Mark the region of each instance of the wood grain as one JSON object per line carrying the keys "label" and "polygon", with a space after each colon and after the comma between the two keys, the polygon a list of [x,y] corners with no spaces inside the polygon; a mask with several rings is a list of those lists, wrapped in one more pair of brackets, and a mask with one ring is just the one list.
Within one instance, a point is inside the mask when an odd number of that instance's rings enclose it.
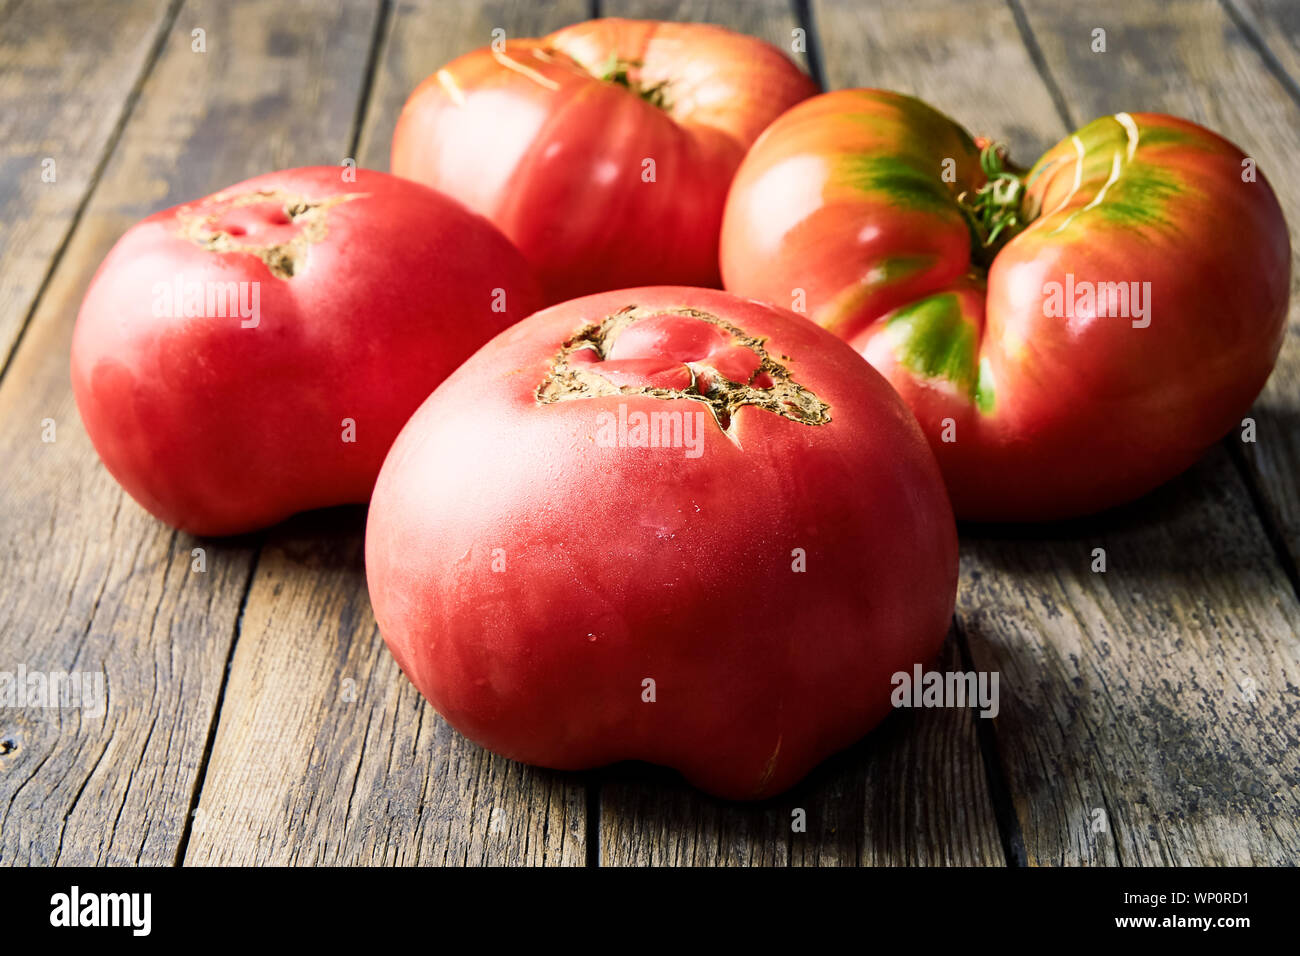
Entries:
{"label": "wood grain", "polygon": [[[1223,450],[1217,448],[1190,472],[1136,503],[1102,517],[1038,530],[967,537],[959,611],[977,666],[1002,673],[1003,701],[996,739],[1010,782],[1030,864],[1237,865],[1294,863],[1300,843],[1300,769],[1295,718],[1300,677],[1300,610],[1264,541],[1260,525]],[[1106,549],[1106,573],[1092,572],[1094,548]]]}
{"label": "wood grain", "polygon": [[[363,509],[306,516],[271,532],[251,585],[224,706],[186,860],[189,864],[410,864],[583,865],[587,858],[586,786],[583,777],[540,770],[504,760],[470,743],[446,725],[403,676],[377,632],[366,592],[362,550]],[[386,169],[392,128],[405,97],[426,75],[457,54],[488,43],[496,26],[518,37],[548,32],[587,15],[583,2],[542,5],[401,3],[388,24],[358,153],[361,164]]]}
{"label": "wood grain", "polygon": [[[1289,223],[1293,256],[1292,275],[1292,300],[1286,343],[1275,374],[1252,412],[1262,425],[1259,442],[1240,446],[1254,481],[1262,489],[1265,507],[1290,554],[1292,587],[1300,587],[1300,495],[1300,366],[1300,270],[1295,257],[1300,256],[1300,190],[1292,174],[1297,138],[1296,104],[1300,102],[1300,6],[1285,0],[1227,0],[1227,10],[1260,48],[1265,62],[1272,67],[1280,88],[1290,97],[1290,105],[1284,105],[1278,88],[1266,84],[1267,96],[1280,114],[1262,123],[1251,120],[1251,101],[1259,85],[1256,63],[1236,39],[1236,32],[1221,25],[1213,9],[1203,8],[1199,11],[1207,25],[1233,37],[1230,53],[1234,67],[1226,79],[1206,73],[1203,66],[1194,77],[1199,97],[1214,109],[1213,118],[1242,143],[1259,143],[1260,163],[1267,167],[1273,188],[1277,190]],[[1237,79],[1244,75],[1253,78],[1248,84]],[[1225,95],[1228,102],[1219,102],[1218,95]]]}
{"label": "wood grain", "polygon": [[[320,2],[193,3],[181,10],[127,125],[0,387],[0,459],[19,480],[0,485],[0,577],[0,668],[105,672],[109,705],[99,720],[68,710],[0,709],[0,739],[13,742],[0,757],[0,861],[7,863],[172,863],[180,851],[220,696],[222,681],[256,542],[201,542],[175,533],[140,510],[103,470],[79,422],[70,393],[67,357],[75,312],[92,272],[117,237],[139,217],[275,167],[335,158],[343,149],[361,81],[373,10]],[[206,29],[207,53],[191,52],[191,29]],[[206,572],[192,572],[191,551],[206,548]],[[56,441],[42,442],[44,419],[54,420]]]}
{"label": "wood grain", "polygon": [[[1294,730],[1285,717],[1297,704],[1296,640],[1300,611],[1239,476],[1223,450],[1217,448],[1186,476],[1126,509],[1093,520],[1033,530],[964,527],[958,618],[977,669],[1000,671],[1003,704],[995,735],[1029,864],[1275,862],[1297,854]],[[1068,131],[1054,104],[1104,80],[1102,76],[1057,79],[1057,95],[1038,73],[1028,47],[1017,48],[1006,39],[1020,35],[1013,9],[993,1],[962,4],[963,22],[978,33],[941,29],[951,5],[929,0],[901,9],[822,2],[813,5],[823,36],[864,38],[859,48],[826,43],[826,70],[833,84],[877,85],[919,92],[969,128],[1008,140],[1023,162]],[[1109,22],[1092,7],[1071,24],[1034,22],[1031,42],[1051,65],[1072,54],[1062,47],[1073,44],[1086,56],[1092,21]],[[1091,572],[1093,547],[1105,547],[1111,567],[1104,575]],[[1113,6],[1134,15],[1151,5],[1126,0]],[[1169,64],[1158,74],[1169,81],[1192,67]],[[1167,9],[1146,23],[1172,22]],[[1163,47],[1168,39],[1157,34],[1148,42]]]}
{"label": "wood grain", "polygon": [[0,37],[0,219],[0,365],[3,369],[43,286],[97,178],[99,169],[130,106],[133,89],[151,63],[152,53],[173,13],[171,0],[140,0],[136,2],[24,3],[7,7]]}
{"label": "wood grain", "polygon": [[[999,865],[1005,862],[970,711],[930,711],[896,715],[858,746],[828,762],[792,792],[757,806],[722,803],[691,789],[666,772],[632,768],[611,776],[600,791],[600,862],[604,865],[907,865],[938,864]],[[603,8],[613,15],[710,21],[781,43],[788,51],[795,22],[791,6],[783,2],[736,4],[611,0]],[[807,832],[792,833],[792,813],[798,808],[806,812]],[[949,645],[945,667],[956,668],[956,648]]]}
{"label": "wood grain", "polygon": [[764,40],[779,48],[806,72],[810,70],[807,29],[795,18],[793,4],[785,0],[750,0],[740,4],[726,0],[602,0],[601,12],[604,16],[718,24]]}
{"label": "wood grain", "polygon": [[1287,87],[1293,99],[1300,97],[1300,7],[1289,0],[1223,0],[1225,10],[1236,25],[1249,35],[1252,41],[1260,46],[1269,65],[1281,74],[1280,78]]}

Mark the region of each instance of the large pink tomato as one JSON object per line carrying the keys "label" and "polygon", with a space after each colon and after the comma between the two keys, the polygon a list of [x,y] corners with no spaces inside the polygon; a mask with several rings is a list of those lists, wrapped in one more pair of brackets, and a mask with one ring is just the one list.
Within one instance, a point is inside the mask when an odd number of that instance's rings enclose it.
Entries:
{"label": "large pink tomato", "polygon": [[443,378],[489,338],[540,305],[536,282],[518,251],[487,221],[424,186],[372,171],[322,167],[281,171],[249,180],[212,196],[155,214],[130,229],[111,250],[86,292],[73,337],[71,368],[76,401],[89,436],[110,472],[137,501],[168,524],[199,534],[230,534],[252,530],[306,509],[367,500],[384,456],[405,420]]}
{"label": "large pink tomato", "polygon": [[392,145],[392,171],[449,193],[492,220],[517,244],[541,276],[549,302],[631,285],[670,283],[718,286],[718,234],[728,186],[742,156],[762,130],[786,108],[816,92],[815,86],[780,50],[755,38],[710,25],[603,19],[574,25],[540,39],[513,39],[464,55],[438,70],[412,93],[398,121]]}
{"label": "large pink tomato", "polygon": [[916,414],[937,455],[959,518],[1031,520],[1080,515],[1133,499],[1183,470],[1236,425],[1263,386],[1280,350],[1289,293],[1289,235],[1276,197],[1255,164],[1231,143],[1193,123],[1160,114],[1121,113],[1095,120],[1048,151],[1027,173],[1010,167],[997,147],[980,148],[956,123],[914,98],[878,90],[845,90],[810,99],[783,115],[760,139],[738,172],[726,211],[721,254],[725,284],[732,292],[804,308],[810,318],[849,341],[890,380]]}
{"label": "large pink tomato", "polygon": [[586,297],[545,310],[499,335],[445,381],[407,424],[386,461],[372,500],[365,543],[369,590],[380,630],[406,674],[454,728],[510,758],[567,770],[634,758],[674,767],[703,789],[729,798],[758,798],[789,788],[823,758],[866,733],[889,712],[892,677],[932,658],[941,647],[954,605],[958,565],[954,521],[932,453],[909,412],[886,382],[844,342],[789,312],[715,291],[661,286]]}

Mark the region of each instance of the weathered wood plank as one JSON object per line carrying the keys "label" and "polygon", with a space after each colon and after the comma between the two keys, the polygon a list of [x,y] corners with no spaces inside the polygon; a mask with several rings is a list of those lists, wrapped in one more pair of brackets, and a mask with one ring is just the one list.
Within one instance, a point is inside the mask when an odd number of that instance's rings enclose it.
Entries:
{"label": "weathered wood plank", "polygon": [[741,5],[729,0],[602,0],[600,9],[603,16],[718,24],[765,40],[783,51],[805,71],[810,72],[807,29],[795,17],[793,4],[787,0],[749,0]]}
{"label": "weathered wood plank", "polygon": [[[1293,257],[1292,300],[1287,339],[1277,370],[1253,412],[1262,424],[1263,437],[1256,443],[1241,446],[1254,480],[1266,496],[1265,505],[1290,555],[1293,587],[1297,582],[1296,568],[1300,566],[1300,482],[1296,477],[1300,468],[1300,294],[1300,266]],[[1280,70],[1279,84],[1295,104],[1300,102],[1300,7],[1288,0],[1225,0],[1235,21],[1246,30],[1275,70]],[[1300,256],[1300,192],[1291,173],[1297,136],[1294,106],[1283,110],[1287,115],[1271,127],[1247,122],[1252,113],[1241,114],[1211,98],[1222,114],[1221,121],[1248,125],[1257,139],[1238,138],[1241,143],[1269,140],[1261,145],[1261,162],[1267,165],[1290,225],[1293,256]],[[1245,60],[1230,74],[1251,73],[1249,55],[1242,54],[1234,41],[1234,61]],[[1233,88],[1227,94],[1233,104],[1239,104],[1252,90]],[[1276,91],[1269,91],[1270,101],[1277,98]]]}
{"label": "weathered wood plank", "polygon": [[1251,35],[1252,42],[1259,44],[1275,69],[1281,70],[1293,99],[1300,95],[1300,7],[1289,0],[1222,0],[1231,19]]}
{"label": "weathered wood plank", "polygon": [[[1297,770],[1293,721],[1300,670],[1295,641],[1300,609],[1266,541],[1244,485],[1222,449],[1215,449],[1189,474],[1130,507],[1096,519],[1034,529],[965,528],[958,617],[977,669],[1001,672],[1002,705],[995,736],[1030,864],[1276,862],[1297,854]],[[941,29],[958,14],[951,3],[923,0],[904,9],[820,2],[814,6],[823,37],[865,37],[856,55],[828,40],[826,66],[832,85],[880,85],[919,93],[973,130],[1006,139],[1023,162],[1067,131],[1027,50],[1007,40],[1019,34],[1012,9],[991,0],[961,4],[962,32]],[[1091,28],[1108,21],[1093,8],[1071,13],[1072,23],[1033,30],[1052,65],[1071,54],[1070,43],[1087,57]],[[1103,575],[1090,571],[1094,547],[1106,548],[1110,569]],[[1151,70],[1151,58],[1122,54],[1135,71]],[[1060,80],[1072,103],[1085,81]],[[1170,84],[1172,65],[1151,82]]]}
{"label": "weathered wood plank", "polygon": [[[1190,472],[1137,503],[1100,518],[1044,530],[1042,539],[982,537],[970,542],[965,559],[960,613],[978,666],[1001,671],[1004,702],[996,733],[1032,863],[1155,865],[1278,864],[1294,860],[1300,843],[1299,768],[1295,718],[1300,671],[1296,642],[1300,613],[1224,450],[1216,448]],[[1106,549],[1106,574],[1091,572],[1095,548]]]}
{"label": "weathered wood plank", "polygon": [[[755,806],[724,803],[695,792],[669,774],[631,770],[614,774],[600,790],[600,862],[604,865],[849,865],[1002,864],[1004,860],[971,713],[932,710],[895,716],[863,742],[828,762],[792,792]],[[710,21],[763,37],[789,51],[796,23],[792,6],[780,0],[741,4],[609,0],[602,8],[611,15]],[[807,832],[792,833],[792,813],[798,808],[806,812]],[[950,641],[943,667],[961,669]]]}
{"label": "weathered wood plank", "polygon": [[[216,711],[255,541],[202,542],[171,532],[127,499],[99,463],[77,417],[70,391],[67,359],[73,322],[82,292],[103,255],[126,227],[153,210],[202,195],[278,165],[319,161],[343,151],[360,86],[373,9],[314,2],[195,3],[182,10],[0,388],[0,459],[17,479],[0,485],[0,578],[0,669],[96,671],[107,675],[107,714],[96,719],[71,710],[0,709],[0,739],[14,742],[0,758],[0,861],[7,863],[172,863],[179,854]],[[191,29],[205,29],[207,53],[192,53]],[[206,548],[206,572],[192,572],[191,550]],[[56,426],[55,442],[41,441],[45,418]]]}
{"label": "weathered wood plank", "polygon": [[[586,861],[586,787],[583,777],[531,768],[501,759],[466,741],[442,721],[401,673],[377,632],[365,588],[362,540],[363,508],[302,517],[271,533],[251,586],[219,725],[186,863],[583,865]],[[387,169],[391,131],[407,94],[425,76],[459,53],[490,43],[496,27],[518,36],[543,34],[587,15],[585,2],[544,5],[493,3],[482,4],[400,3],[385,31],[358,153],[361,165]]]}
{"label": "weathered wood plank", "polygon": [[155,47],[173,15],[171,0],[134,0],[130,2],[28,3],[7,7],[0,37],[0,369],[4,368],[18,337],[95,181],[104,158],[129,107],[132,91],[149,65]]}

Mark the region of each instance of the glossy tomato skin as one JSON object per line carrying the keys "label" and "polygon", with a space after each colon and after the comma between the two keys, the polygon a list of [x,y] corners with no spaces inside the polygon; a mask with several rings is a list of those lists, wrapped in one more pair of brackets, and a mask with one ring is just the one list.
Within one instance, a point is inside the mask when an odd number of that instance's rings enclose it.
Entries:
{"label": "glossy tomato skin", "polygon": [[301,510],[367,500],[387,449],[411,412],[451,370],[494,334],[537,308],[541,292],[522,257],[490,223],[433,190],[376,171],[355,170],[355,181],[344,181],[339,167],[291,169],[258,177],[201,200],[155,214],[130,229],[106,256],[86,294],[75,327],[70,364],[75,397],[88,434],[109,471],[142,506],[174,527],[202,535],[235,534],[266,526]]}
{"label": "glossy tomato skin", "polygon": [[[757,39],[714,26],[611,19],[576,24],[540,39],[509,40],[500,51],[488,47],[458,58],[432,75],[412,93],[396,125],[391,171],[450,193],[493,221],[519,246],[541,276],[549,302],[594,292],[653,282],[718,286],[718,235],[728,184],[749,144],[786,108],[816,92],[816,86],[779,50]],[[649,98],[600,77],[619,62]]]}
{"label": "glossy tomato skin", "polygon": [[[788,789],[821,760],[871,729],[889,711],[892,674],[932,660],[942,644],[954,605],[957,569],[955,526],[934,458],[909,412],[886,383],[843,342],[789,312],[710,290],[664,287],[604,293],[549,308],[501,334],[446,380],[407,424],[384,464],[367,519],[366,563],[370,594],[381,632],[404,671],[444,717],[470,739],[513,759],[568,770],[635,758],[674,767],[700,788],[728,798],[755,799]],[[642,412],[699,416],[698,446],[639,447],[631,430],[621,445],[610,423]],[[761,390],[716,421],[708,403],[685,397],[694,368],[698,381],[754,381]],[[618,315],[638,317],[599,347],[573,351],[575,392],[555,389],[557,354]],[[758,342],[801,390],[784,393],[790,418],[761,405],[764,388],[784,388],[757,364],[752,344]],[[744,344],[710,320],[720,318],[747,336]]]}
{"label": "glossy tomato skin", "polygon": [[[985,183],[974,141],[953,122],[916,99],[882,91],[849,89],[809,100],[782,117],[758,142],[736,177],[724,221],[721,264],[728,290],[788,305],[794,288],[805,289],[808,316],[848,340],[890,380],[916,414],[939,459],[958,517],[982,520],[1040,520],[1090,513],[1133,499],[1185,469],[1238,423],[1264,384],[1280,351],[1290,282],[1290,242],[1280,207],[1264,176],[1243,177],[1245,154],[1207,129],[1165,115],[1124,113],[1096,120],[1048,152],[1028,173],[1023,210],[1031,224],[997,252],[986,272],[972,268],[970,232],[957,200]],[[1084,289],[1120,300],[1118,284],[1141,293],[1148,315],[1115,315],[1086,302]]]}

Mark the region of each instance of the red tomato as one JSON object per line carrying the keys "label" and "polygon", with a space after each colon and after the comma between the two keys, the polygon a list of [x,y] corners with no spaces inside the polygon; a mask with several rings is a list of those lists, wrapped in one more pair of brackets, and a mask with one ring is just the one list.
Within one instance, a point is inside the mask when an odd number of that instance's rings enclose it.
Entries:
{"label": "red tomato", "polygon": [[71,368],[75,397],[88,434],[110,472],[137,501],[167,523],[197,534],[229,535],[268,525],[300,510],[367,500],[385,453],[406,419],[444,377],[489,338],[540,305],[537,284],[517,250],[491,224],[431,189],[378,172],[355,169],[355,181],[345,182],[338,167],[286,170],[252,179],[210,197],[155,214],[129,230],[110,251],[86,293],[73,337]]}
{"label": "red tomato", "polygon": [[846,90],[811,99],[787,113],[763,135],[738,172],[726,211],[721,256],[726,287],[736,293],[805,307],[810,318],[845,338],[888,378],[915,412],[939,460],[959,518],[1029,520],[1086,514],[1135,498],[1181,471],[1239,422],[1266,381],[1281,346],[1289,291],[1290,253],[1286,224],[1272,189],[1237,147],[1193,123],[1162,115],[1122,113],[1096,120],[1046,153],[1025,177],[1006,165],[999,150],[980,150],[961,127],[916,99],[884,91]]}
{"label": "red tomato", "polygon": [[406,674],[453,726],[482,745],[514,759],[569,770],[634,758],[675,767],[702,789],[730,798],[757,798],[789,788],[825,757],[872,729],[890,709],[891,675],[933,658],[942,644],[956,598],[957,556],[954,522],[935,461],[911,415],[889,386],[843,342],[789,312],[710,290],[663,287],[623,290],[548,308],[498,336],[445,381],[406,425],[383,467],[369,513],[366,548],[368,586],[380,630]]}
{"label": "red tomato", "polygon": [[718,237],[727,187],[743,155],[765,126],[790,106],[816,92],[816,86],[777,49],[757,39],[710,25],[605,19],[573,25],[541,39],[516,39],[462,56],[436,72],[412,93],[396,125],[391,171],[450,193],[497,224],[534,265],[552,302],[594,292],[653,282],[719,286]]}

